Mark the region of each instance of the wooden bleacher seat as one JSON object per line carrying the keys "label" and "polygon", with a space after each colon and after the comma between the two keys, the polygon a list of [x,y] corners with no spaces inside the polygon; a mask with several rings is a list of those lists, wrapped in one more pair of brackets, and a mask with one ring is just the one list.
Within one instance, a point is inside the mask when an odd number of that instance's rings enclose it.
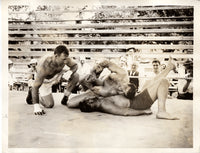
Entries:
{"label": "wooden bleacher seat", "polygon": [[[18,11],[9,10],[8,33],[9,38],[8,51],[9,58],[19,57],[32,58],[38,58],[48,52],[53,50],[58,44],[65,44],[70,50],[70,56],[74,57],[81,56],[89,57],[93,60],[97,58],[118,58],[124,55],[127,49],[133,47],[140,51],[133,55],[148,59],[159,58],[163,59],[169,57],[170,55],[178,59],[193,58],[193,6],[176,6],[144,6],[121,8],[116,7],[110,8],[88,9],[83,10],[79,9],[70,9],[53,11],[45,10],[39,10],[32,12],[32,17],[29,11]],[[174,14],[162,15],[159,16],[159,11],[168,12],[172,11],[183,12],[179,15]],[[150,16],[144,13],[148,11],[155,13]],[[89,18],[83,13],[88,13],[93,14]],[[98,17],[103,11],[106,15],[102,17]],[[29,17],[25,19],[21,17],[25,14]],[[121,16],[117,16],[116,13],[121,14]],[[128,14],[128,16],[123,16],[123,14]],[[177,89],[171,88],[172,91]],[[52,17],[48,17],[49,13]]]}

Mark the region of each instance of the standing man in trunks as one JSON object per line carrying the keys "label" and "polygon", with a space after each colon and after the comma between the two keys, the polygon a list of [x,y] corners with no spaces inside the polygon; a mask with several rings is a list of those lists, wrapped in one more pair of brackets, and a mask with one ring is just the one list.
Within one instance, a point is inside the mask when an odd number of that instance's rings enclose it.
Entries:
{"label": "standing man in trunks", "polygon": [[102,68],[102,69],[106,67],[113,72],[104,82],[102,86],[97,86],[92,88],[87,92],[80,95],[74,97],[69,100],[67,104],[68,107],[80,107],[81,111],[86,112],[99,111],[116,115],[131,116],[143,114],[151,114],[150,108],[153,103],[158,99],[158,112],[156,116],[159,119],[168,119],[173,120],[178,118],[172,116],[168,113],[166,111],[165,105],[167,97],[169,84],[166,77],[171,70],[175,69],[175,65],[172,62],[170,56],[166,69],[152,79],[144,89],[139,94],[135,96],[135,89],[133,86],[129,86],[128,81],[127,73],[121,69],[115,64],[107,61],[105,61],[99,64]]}
{"label": "standing man in trunks", "polygon": [[[37,66],[37,72],[35,80],[33,84],[32,91],[32,104],[34,104],[34,111],[35,115],[41,115],[45,114],[44,110],[39,106],[39,102],[46,108],[51,108],[54,106],[54,102],[52,94],[52,90],[51,88],[53,84],[58,83],[62,76],[65,72],[69,73],[70,71],[71,75],[68,84],[65,91],[64,96],[61,102],[64,106],[66,103],[71,92],[78,82],[79,78],[78,74],[74,72],[76,72],[78,67],[76,63],[70,58],[68,57],[69,55],[69,51],[64,45],[60,45],[55,48],[55,49],[54,53],[51,53],[41,58]],[[40,94],[40,99],[39,96],[39,92]]]}

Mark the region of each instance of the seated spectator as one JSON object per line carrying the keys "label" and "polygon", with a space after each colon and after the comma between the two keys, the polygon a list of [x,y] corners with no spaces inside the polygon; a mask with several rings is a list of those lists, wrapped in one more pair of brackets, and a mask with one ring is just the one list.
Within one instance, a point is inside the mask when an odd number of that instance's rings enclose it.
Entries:
{"label": "seated spectator", "polygon": [[193,100],[193,78],[192,80],[193,74],[193,62],[188,60],[188,62],[187,60],[184,64],[186,73],[185,77],[187,78],[184,80],[179,81],[178,90],[178,94],[177,98],[180,99]]}
{"label": "seated spectator", "polygon": [[158,59],[154,59],[152,62],[153,69],[153,73],[156,75],[160,73],[160,61]]}
{"label": "seated spectator", "polygon": [[[131,76],[139,76],[139,72],[137,71],[138,67],[138,64],[135,62],[133,62],[131,66],[131,68],[132,69],[128,70],[128,75]],[[135,85],[138,90],[139,84],[139,79],[137,78],[131,78],[130,76],[129,81],[130,83]]]}
{"label": "seated spectator", "polygon": [[123,56],[121,56],[119,60],[120,67],[121,67],[126,70],[128,66],[127,65],[127,58]]}
{"label": "seated spectator", "polygon": [[146,89],[146,85],[147,86],[149,81],[154,77],[156,76],[161,72],[160,67],[160,61],[157,59],[153,59],[152,64],[152,70],[150,73],[149,71],[147,75],[144,75],[148,78],[141,78],[140,80],[139,91],[142,91],[145,87]]}

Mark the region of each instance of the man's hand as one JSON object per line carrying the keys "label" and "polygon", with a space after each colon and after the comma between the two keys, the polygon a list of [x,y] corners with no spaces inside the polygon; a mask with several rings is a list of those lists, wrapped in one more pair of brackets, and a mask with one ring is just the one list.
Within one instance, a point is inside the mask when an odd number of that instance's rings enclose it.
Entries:
{"label": "man's hand", "polygon": [[45,114],[44,110],[41,109],[39,105],[40,104],[34,104],[34,114],[37,115],[41,115]]}
{"label": "man's hand", "polygon": [[94,86],[96,87],[91,88],[91,90],[94,94],[101,95],[100,88],[99,86]]}

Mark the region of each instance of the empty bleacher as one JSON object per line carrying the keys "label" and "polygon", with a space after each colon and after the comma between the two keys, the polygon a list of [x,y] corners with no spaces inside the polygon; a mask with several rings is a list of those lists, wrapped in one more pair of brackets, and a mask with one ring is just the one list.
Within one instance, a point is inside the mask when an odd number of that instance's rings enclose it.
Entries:
{"label": "empty bleacher", "polygon": [[193,58],[193,7],[187,6],[169,5],[171,6],[131,6],[127,7],[123,6],[104,6],[93,8],[75,8],[68,6],[59,7],[57,6],[40,6],[35,10],[31,10],[29,6],[22,6],[20,7],[9,5],[8,38],[8,52],[9,58],[13,61],[16,68],[24,67],[33,58],[38,58],[43,55],[54,50],[55,47],[60,44],[65,44],[70,50],[70,56],[75,58],[76,57],[83,56],[96,61],[99,58],[118,58],[126,54],[127,49],[134,47],[138,51],[133,54],[139,56],[140,60],[157,58],[163,60],[167,59],[170,55],[180,61],[187,58]]}

